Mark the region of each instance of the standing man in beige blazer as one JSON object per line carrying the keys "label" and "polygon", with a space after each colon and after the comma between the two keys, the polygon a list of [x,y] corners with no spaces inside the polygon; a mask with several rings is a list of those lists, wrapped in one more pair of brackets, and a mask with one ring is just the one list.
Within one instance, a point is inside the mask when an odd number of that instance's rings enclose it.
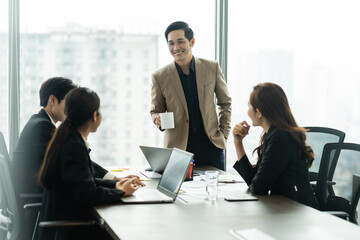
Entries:
{"label": "standing man in beige blazer", "polygon": [[[169,148],[176,147],[194,153],[195,165],[211,165],[225,171],[224,150],[226,147],[226,140],[230,132],[231,110],[231,100],[224,77],[217,62],[194,57],[192,51],[195,41],[193,32],[186,22],[174,22],[167,27],[165,34],[170,54],[173,56],[175,61],[155,72],[152,76],[152,93],[151,116],[153,121],[161,131],[164,131],[161,127],[160,113],[169,112],[173,112],[175,128],[165,130],[164,142],[164,146]],[[219,113],[217,116],[215,104],[215,96],[216,96]]]}

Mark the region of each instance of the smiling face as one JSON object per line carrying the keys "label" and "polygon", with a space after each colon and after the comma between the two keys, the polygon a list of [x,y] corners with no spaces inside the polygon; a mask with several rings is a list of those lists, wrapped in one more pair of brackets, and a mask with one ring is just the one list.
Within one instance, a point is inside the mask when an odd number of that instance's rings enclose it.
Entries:
{"label": "smiling face", "polygon": [[184,64],[190,63],[192,58],[192,48],[194,45],[195,41],[194,37],[190,42],[185,36],[185,31],[181,29],[177,30],[175,30],[170,32],[168,35],[168,48],[170,53],[174,58],[175,62],[179,64],[179,65]]}

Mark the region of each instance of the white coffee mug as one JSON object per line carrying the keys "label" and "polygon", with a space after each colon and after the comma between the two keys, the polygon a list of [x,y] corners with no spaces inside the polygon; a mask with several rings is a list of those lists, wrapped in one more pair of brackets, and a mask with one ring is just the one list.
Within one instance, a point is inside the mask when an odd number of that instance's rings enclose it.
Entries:
{"label": "white coffee mug", "polygon": [[173,112],[166,112],[164,113],[160,113],[161,127],[163,129],[173,129],[175,127],[174,124],[174,116]]}

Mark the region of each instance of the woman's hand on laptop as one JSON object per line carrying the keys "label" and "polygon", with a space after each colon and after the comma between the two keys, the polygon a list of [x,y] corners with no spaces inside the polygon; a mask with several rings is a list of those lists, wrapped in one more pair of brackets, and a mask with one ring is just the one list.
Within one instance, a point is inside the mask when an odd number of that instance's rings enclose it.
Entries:
{"label": "woman's hand on laptop", "polygon": [[136,177],[128,179],[126,178],[125,178],[120,181],[117,182],[115,186],[116,189],[122,190],[125,194],[125,196],[131,195],[139,188],[139,184],[137,182],[140,180]]}
{"label": "woman's hand on laptop", "polygon": [[137,184],[141,187],[145,186],[145,184],[141,181],[139,177],[135,175],[129,175],[125,177],[114,177],[114,180],[120,181],[121,183],[121,181],[130,179],[137,178],[136,184]]}

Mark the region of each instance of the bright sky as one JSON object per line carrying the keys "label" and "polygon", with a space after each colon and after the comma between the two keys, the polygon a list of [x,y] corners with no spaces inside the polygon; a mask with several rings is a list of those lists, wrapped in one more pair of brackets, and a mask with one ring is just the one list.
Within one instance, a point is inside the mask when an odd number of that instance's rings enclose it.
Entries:
{"label": "bright sky", "polygon": [[342,59],[354,58],[354,46],[358,46],[360,41],[359,18],[360,1],[356,0],[304,0],[298,1],[280,0],[230,1],[229,29],[239,29],[239,32],[229,32],[229,39],[236,36],[240,38],[239,43],[231,46],[232,51],[258,51],[264,49],[277,49],[288,50],[308,56],[313,54],[314,58],[308,59],[313,64],[319,63],[324,64],[334,64],[338,65],[345,62],[347,65],[353,63],[353,68],[358,69],[360,61],[358,57],[352,61],[343,61]]}

